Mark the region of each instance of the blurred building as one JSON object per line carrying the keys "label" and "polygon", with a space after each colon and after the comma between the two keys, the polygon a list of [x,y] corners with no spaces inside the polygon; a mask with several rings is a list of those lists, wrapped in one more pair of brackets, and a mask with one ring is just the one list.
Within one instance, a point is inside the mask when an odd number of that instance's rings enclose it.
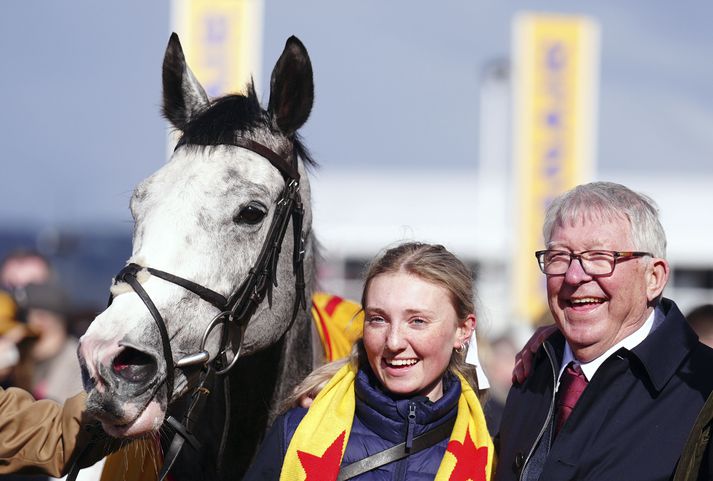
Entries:
{"label": "blurred building", "polygon": [[[360,297],[361,281],[366,263],[384,247],[406,239],[442,243],[475,268],[477,294],[481,311],[481,325],[488,335],[497,336],[508,326],[526,321],[513,318],[514,307],[519,300],[513,298],[510,277],[513,267],[513,252],[518,248],[513,210],[513,185],[507,172],[508,166],[502,165],[501,174],[490,163],[487,172],[466,171],[460,172],[419,171],[405,172],[363,171],[357,172],[318,171],[312,178],[314,229],[323,249],[324,262],[318,271],[322,288],[356,299]],[[701,303],[710,303],[713,298],[713,220],[706,209],[713,205],[713,178],[682,174],[678,177],[609,172],[597,174],[597,179],[617,182],[650,196],[658,203],[668,240],[668,256],[672,269],[671,279],[664,294],[675,299],[684,313]],[[535,263],[534,252],[530,261]]]}
{"label": "blurred building", "polygon": [[[637,171],[602,171],[597,170],[598,50],[598,27],[593,18],[549,16],[521,19],[514,40],[522,36],[523,28],[532,34],[538,21],[541,34],[526,36],[514,46],[528,46],[534,38],[555,49],[558,55],[542,57],[546,49],[523,53],[513,47],[512,59],[501,59],[484,64],[479,80],[479,131],[473,133],[473,142],[478,145],[478,159],[473,158],[472,169],[455,170],[439,169],[439,159],[433,158],[433,170],[405,169],[390,172],[385,169],[317,172],[312,181],[315,232],[323,247],[325,261],[318,272],[323,288],[359,299],[365,264],[381,249],[398,241],[419,240],[444,244],[475,269],[481,331],[490,337],[500,336],[507,328],[541,322],[549,314],[544,300],[544,278],[536,267],[534,251],[545,246],[538,232],[530,232],[529,227],[540,225],[547,199],[579,183],[595,179],[617,182],[650,196],[658,203],[668,239],[668,258],[673,271],[665,295],[675,299],[683,311],[713,300],[713,219],[705,214],[706,207],[713,204],[713,175],[703,176],[681,172],[675,175]],[[523,121],[545,129],[582,124],[578,144],[544,142],[552,132],[524,135]],[[573,28],[589,32],[589,45],[566,45]],[[584,83],[579,90],[553,74],[564,75],[565,59],[569,60],[570,75]],[[571,106],[557,104],[565,93],[588,107],[574,114]],[[547,185],[551,167],[577,173]],[[527,99],[539,94],[538,102],[523,102],[523,85],[537,85],[543,91],[527,90]],[[534,69],[542,78],[524,83],[526,69]],[[552,166],[537,156],[548,158],[556,150],[559,164]],[[413,142],[436,143],[444,139],[421,138]],[[522,159],[529,156],[539,163],[537,169]],[[528,64],[534,56],[541,60],[536,66]],[[532,140],[523,151],[522,137]],[[546,67],[556,68],[548,78]],[[531,109],[533,103],[548,108]],[[563,47],[569,47],[568,56],[563,56]],[[533,266],[524,278],[525,266]]]}

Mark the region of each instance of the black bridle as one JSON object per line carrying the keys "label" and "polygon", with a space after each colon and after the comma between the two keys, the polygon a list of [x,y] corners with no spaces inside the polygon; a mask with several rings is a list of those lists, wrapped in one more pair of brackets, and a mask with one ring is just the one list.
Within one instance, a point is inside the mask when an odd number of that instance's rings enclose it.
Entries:
{"label": "black bridle", "polygon": [[[199,444],[193,433],[196,420],[210,392],[210,380],[215,376],[224,376],[225,392],[229,397],[229,377],[225,376],[235,365],[239,357],[245,331],[251,318],[266,296],[271,308],[273,287],[277,287],[277,266],[282,244],[290,219],[293,225],[294,244],[293,251],[293,270],[295,278],[295,297],[289,329],[294,322],[300,308],[306,309],[304,269],[305,240],[302,231],[304,211],[300,196],[297,156],[293,147],[290,162],[266,146],[249,139],[238,139],[230,144],[253,152],[263,157],[279,170],[285,182],[285,186],[275,205],[275,211],[266,237],[256,261],[239,287],[227,298],[211,289],[181,277],[153,268],[132,263],[123,268],[114,279],[114,285],[123,282],[129,285],[144,303],[158,327],[166,366],[165,383],[169,402],[173,391],[175,369],[201,367],[201,373],[182,423],[169,415],[165,422],[175,433],[165,457],[159,480],[163,480],[175,462],[186,441],[198,450]],[[174,363],[166,324],[160,312],[137,278],[142,271],[184,288],[215,307],[219,312],[206,327],[198,350],[184,356]],[[218,326],[222,328],[218,353],[212,361],[206,347],[206,342],[211,332]],[[239,333],[232,360],[228,361],[228,344],[231,325],[236,326]],[[226,419],[218,456],[219,464],[227,437],[230,414],[229,398],[226,396]],[[177,144],[176,149],[186,144],[183,140]],[[113,300],[113,294],[109,300],[109,306]]]}

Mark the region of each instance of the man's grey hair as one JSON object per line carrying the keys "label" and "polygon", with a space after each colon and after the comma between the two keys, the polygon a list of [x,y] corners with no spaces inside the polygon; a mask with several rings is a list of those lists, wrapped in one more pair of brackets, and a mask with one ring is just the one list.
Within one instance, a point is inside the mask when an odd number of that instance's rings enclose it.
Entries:
{"label": "man's grey hair", "polygon": [[624,219],[629,222],[632,238],[636,250],[646,251],[659,258],[666,258],[666,236],[659,219],[659,212],[656,203],[648,196],[633,191],[622,185],[610,182],[593,182],[578,186],[554,199],[547,210],[543,227],[543,234],[546,246],[550,241],[555,227],[574,223],[583,219],[601,221],[617,219]]}

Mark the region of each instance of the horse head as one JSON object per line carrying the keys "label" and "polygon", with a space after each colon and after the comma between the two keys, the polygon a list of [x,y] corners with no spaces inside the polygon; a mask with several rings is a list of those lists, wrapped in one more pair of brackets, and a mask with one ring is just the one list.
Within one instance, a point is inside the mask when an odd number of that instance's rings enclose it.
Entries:
{"label": "horse head", "polygon": [[[290,37],[272,72],[268,109],[261,108],[252,83],[244,95],[231,95],[211,100],[187,65],[178,37],[173,33],[166,51],[163,66],[163,114],[181,135],[170,161],[136,187],[129,205],[134,219],[133,246],[129,275],[123,270],[113,283],[111,305],[97,317],[81,340],[79,354],[89,411],[101,421],[106,432],[115,437],[131,437],[157,430],[163,423],[168,405],[187,391],[197,375],[196,364],[184,366],[181,361],[199,354],[213,361],[223,346],[247,356],[277,342],[289,327],[299,292],[295,288],[296,250],[311,252],[309,190],[304,169],[310,160],[296,133],[310,115],[313,99],[312,67],[306,50],[298,38]],[[256,263],[269,249],[280,251],[284,254],[272,257],[268,267],[274,279],[261,280],[278,286],[268,290],[269,301],[254,300],[258,287],[244,283],[254,273]],[[286,225],[296,223],[296,216],[281,220],[277,214],[294,177],[300,179],[293,201],[304,206],[302,228],[293,231]],[[236,299],[252,298],[247,309],[254,312],[245,328],[207,328],[212,320],[234,321]],[[279,246],[265,246],[270,233],[280,221],[287,233]],[[202,295],[190,286],[204,288],[210,295]],[[185,282],[174,282],[165,273]]]}

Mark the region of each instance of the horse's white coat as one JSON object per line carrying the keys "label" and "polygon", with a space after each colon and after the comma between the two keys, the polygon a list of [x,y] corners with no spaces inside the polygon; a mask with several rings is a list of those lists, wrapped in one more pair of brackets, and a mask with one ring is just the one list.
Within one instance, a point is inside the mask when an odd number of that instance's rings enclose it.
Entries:
{"label": "horse's white coat", "polygon": [[[131,201],[135,225],[131,262],[169,272],[207,287],[227,297],[239,286],[254,263],[263,244],[275,210],[275,203],[285,184],[278,170],[265,159],[250,151],[234,146],[217,146],[205,148],[180,147],[168,163],[138,186]],[[158,330],[146,307],[135,293],[119,285],[113,304],[99,315],[82,338],[80,351],[97,391],[105,389],[104,382],[98,372],[98,365],[110,366],[115,356],[127,345],[155,356],[158,361],[160,374],[166,376]],[[207,325],[218,312],[216,308],[181,287],[142,272],[139,279],[166,322],[175,361],[196,350]],[[276,342],[283,334],[289,322],[295,295],[292,272],[292,226],[287,231],[278,268],[279,287],[275,289],[272,310],[266,302],[260,306],[248,328],[243,343],[243,353],[248,354]],[[155,401],[155,395],[151,400],[123,407],[124,417],[106,428],[131,436],[146,428],[156,429],[163,420],[166,406]],[[263,221],[256,225],[236,224],[233,219],[243,207],[256,201],[269,209]],[[305,208],[304,226],[310,226],[309,185],[301,162],[301,194]],[[187,379],[177,370],[173,397],[186,388]],[[207,346],[211,356],[216,355],[218,332],[217,328]]]}

